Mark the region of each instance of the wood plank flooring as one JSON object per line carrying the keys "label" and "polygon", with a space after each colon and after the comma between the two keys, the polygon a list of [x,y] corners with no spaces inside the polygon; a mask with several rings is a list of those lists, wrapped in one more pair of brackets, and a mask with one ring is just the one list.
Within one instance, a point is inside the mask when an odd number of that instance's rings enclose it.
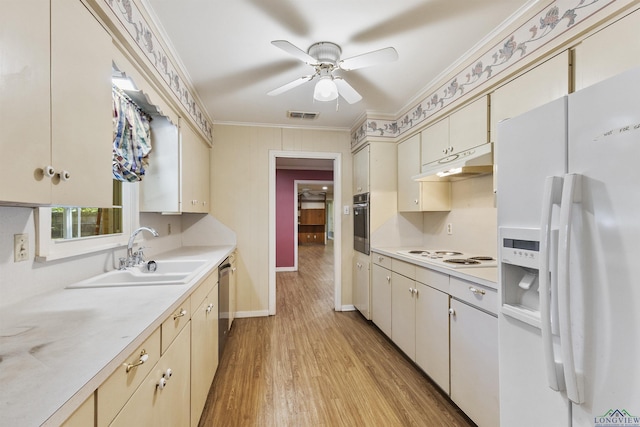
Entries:
{"label": "wood plank flooring", "polygon": [[236,319],[229,337],[200,422],[200,426],[472,426],[472,422],[444,396],[430,380],[413,364],[371,323],[367,321],[357,312],[334,312],[333,307],[333,247],[329,244],[325,246],[299,246],[299,272],[277,273],[277,316]]}

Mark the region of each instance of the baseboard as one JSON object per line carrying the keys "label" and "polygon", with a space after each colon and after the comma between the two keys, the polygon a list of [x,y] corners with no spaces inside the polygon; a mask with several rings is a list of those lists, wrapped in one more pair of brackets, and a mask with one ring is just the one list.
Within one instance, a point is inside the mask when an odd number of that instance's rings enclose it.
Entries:
{"label": "baseboard", "polygon": [[344,305],[341,307],[341,311],[355,311],[356,309],[357,308],[353,305]]}
{"label": "baseboard", "polygon": [[242,318],[261,317],[266,317],[270,316],[268,310],[263,310],[259,311],[239,311],[235,313],[235,318]]}
{"label": "baseboard", "polygon": [[278,272],[293,272],[297,271],[296,267],[292,266],[290,267],[276,267],[275,271]]}

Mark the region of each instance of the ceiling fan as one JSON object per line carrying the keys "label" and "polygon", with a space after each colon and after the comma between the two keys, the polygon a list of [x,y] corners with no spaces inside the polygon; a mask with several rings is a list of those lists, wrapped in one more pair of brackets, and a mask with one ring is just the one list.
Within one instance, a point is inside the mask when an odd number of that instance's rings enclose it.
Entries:
{"label": "ceiling fan", "polygon": [[301,77],[269,92],[268,95],[275,96],[283,93],[314,79],[318,79],[314,91],[314,99],[320,101],[330,101],[336,99],[340,94],[348,103],[353,104],[361,100],[362,96],[345,80],[340,76],[332,74],[336,70],[349,71],[397,60],[398,56],[397,52],[392,46],[344,59],[339,58],[342,52],[340,46],[331,42],[321,42],[315,43],[305,52],[288,41],[284,40],[276,40],[271,42],[275,46],[294,56],[314,68],[316,73]]}

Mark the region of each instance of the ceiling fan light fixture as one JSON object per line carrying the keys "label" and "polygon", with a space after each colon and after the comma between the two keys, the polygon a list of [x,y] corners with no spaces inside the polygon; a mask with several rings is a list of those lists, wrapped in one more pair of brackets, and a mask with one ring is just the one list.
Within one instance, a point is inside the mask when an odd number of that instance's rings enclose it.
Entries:
{"label": "ceiling fan light fixture", "polygon": [[338,89],[336,85],[331,76],[322,76],[318,81],[315,86],[314,93],[314,99],[318,101],[330,101],[335,100],[338,96]]}

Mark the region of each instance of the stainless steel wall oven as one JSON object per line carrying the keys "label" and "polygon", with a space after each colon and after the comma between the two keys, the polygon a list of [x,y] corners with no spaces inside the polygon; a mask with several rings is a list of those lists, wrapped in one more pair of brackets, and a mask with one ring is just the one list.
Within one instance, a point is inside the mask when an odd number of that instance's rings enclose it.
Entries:
{"label": "stainless steel wall oven", "polygon": [[369,225],[369,193],[362,193],[354,196],[353,210],[354,226],[354,250],[355,250],[368,255],[370,252]]}

